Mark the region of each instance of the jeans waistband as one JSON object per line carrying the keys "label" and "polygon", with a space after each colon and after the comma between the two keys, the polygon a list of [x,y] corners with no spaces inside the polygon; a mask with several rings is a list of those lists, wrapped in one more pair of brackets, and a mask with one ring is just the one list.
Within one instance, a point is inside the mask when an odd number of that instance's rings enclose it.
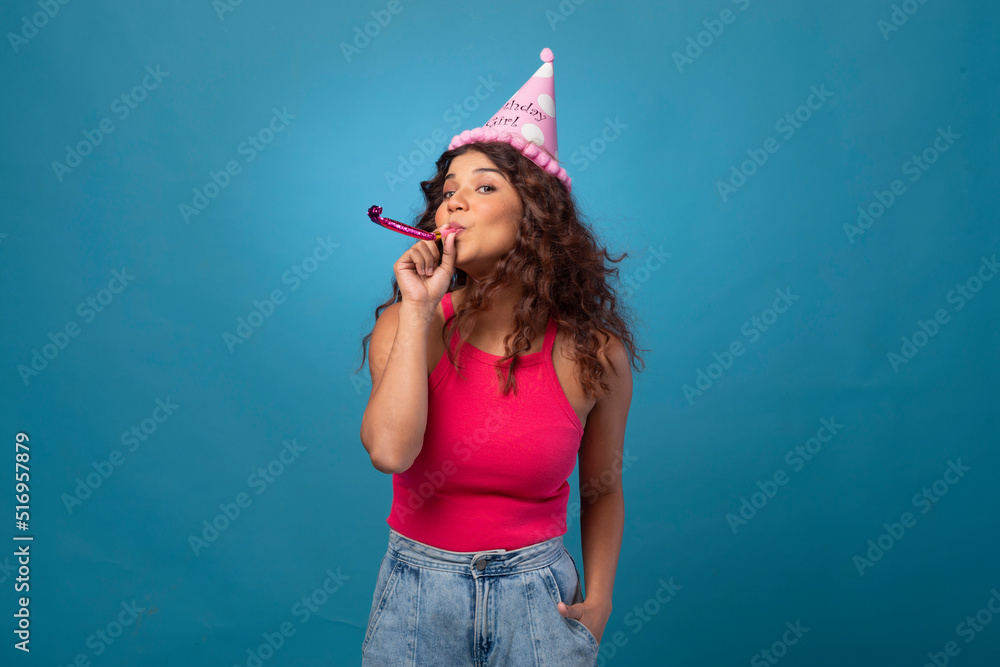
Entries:
{"label": "jeans waistband", "polygon": [[388,549],[394,558],[421,567],[469,574],[476,576],[509,574],[534,570],[546,567],[556,561],[562,554],[564,547],[562,536],[557,536],[544,541],[514,550],[488,550],[472,552],[457,552],[440,549],[406,537],[390,528],[389,543]]}

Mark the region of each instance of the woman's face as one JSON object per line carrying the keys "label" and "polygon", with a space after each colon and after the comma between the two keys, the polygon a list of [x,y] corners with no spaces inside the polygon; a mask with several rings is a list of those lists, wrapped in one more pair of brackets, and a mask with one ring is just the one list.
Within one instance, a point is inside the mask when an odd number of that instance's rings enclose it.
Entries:
{"label": "woman's face", "polygon": [[522,206],[518,193],[506,177],[486,155],[473,149],[452,159],[443,187],[444,199],[436,212],[435,221],[437,228],[460,227],[465,229],[455,238],[456,266],[478,281],[490,273],[498,259],[514,248],[517,228],[522,214]]}

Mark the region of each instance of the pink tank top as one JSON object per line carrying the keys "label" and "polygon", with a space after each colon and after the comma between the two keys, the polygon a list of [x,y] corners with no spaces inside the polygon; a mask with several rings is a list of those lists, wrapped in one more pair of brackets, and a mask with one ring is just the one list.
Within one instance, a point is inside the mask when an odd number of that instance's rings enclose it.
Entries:
{"label": "pink tank top", "polygon": [[[448,551],[512,550],[565,534],[569,485],[584,430],[557,377],[553,361],[553,348],[558,325],[551,316],[547,323],[542,351],[520,356],[515,372],[517,394],[502,395],[494,366],[501,358],[464,343],[458,355],[462,376],[445,353],[428,377],[428,416],[422,448],[409,470],[393,475],[393,502],[387,522],[392,529],[409,538]],[[446,321],[454,312],[450,292],[441,301]],[[460,332],[454,330],[449,344],[455,352]]]}

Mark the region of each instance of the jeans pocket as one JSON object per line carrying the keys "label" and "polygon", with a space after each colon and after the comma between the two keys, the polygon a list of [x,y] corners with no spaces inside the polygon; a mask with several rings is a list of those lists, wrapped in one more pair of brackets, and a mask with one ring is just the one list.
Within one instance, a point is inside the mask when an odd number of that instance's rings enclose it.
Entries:
{"label": "jeans pocket", "polygon": [[[561,601],[568,606],[582,601],[581,590],[579,576],[574,563],[568,551],[564,551],[564,555],[554,563],[542,570],[544,576],[549,583],[547,587],[553,597],[553,605]],[[555,612],[574,633],[578,637],[589,645],[596,654],[600,644],[586,625],[579,620],[562,616],[556,608]]]}
{"label": "jeans pocket", "polygon": [[362,652],[366,649],[377,629],[398,578],[401,562],[396,559],[387,551],[382,560],[380,566],[364,640],[362,646]]}
{"label": "jeans pocket", "polygon": [[599,649],[599,643],[596,638],[585,624],[578,620],[570,618],[565,619],[571,624],[575,624],[580,632],[584,635],[585,640],[591,645],[596,653]]}

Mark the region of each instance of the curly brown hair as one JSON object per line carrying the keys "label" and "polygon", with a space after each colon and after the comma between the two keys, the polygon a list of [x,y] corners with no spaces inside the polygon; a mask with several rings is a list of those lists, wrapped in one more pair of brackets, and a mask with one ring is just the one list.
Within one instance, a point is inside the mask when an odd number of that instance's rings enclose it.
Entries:
{"label": "curly brown hair", "polygon": [[[514,330],[504,338],[505,354],[496,366],[502,393],[517,392],[513,374],[519,354],[527,352],[538,333],[533,324],[542,313],[551,313],[561,328],[565,328],[574,341],[575,354],[581,368],[581,383],[588,399],[609,391],[597,353],[615,335],[627,349],[632,366],[640,358],[629,325],[633,319],[608,279],[610,275],[618,276],[619,268],[606,266],[604,260],[616,263],[628,256],[625,252],[615,260],[599,245],[591,228],[580,219],[571,194],[557,178],[537,166],[518,150],[503,142],[476,142],[445,151],[436,162],[436,176],[420,184],[427,205],[414,227],[429,231],[436,230],[435,215],[443,200],[443,183],[453,158],[472,150],[486,155],[507,177],[521,198],[523,214],[517,229],[515,247],[497,262],[492,273],[472,288],[460,311],[447,320],[441,334],[451,364],[458,364],[447,343],[455,326],[461,328],[467,317],[474,325],[477,313],[490,310],[493,296],[511,283],[523,285],[522,295],[514,307]],[[375,309],[376,321],[386,307],[403,299],[394,275],[391,297]],[[465,287],[469,276],[456,266],[449,292]],[[363,367],[371,331],[362,341],[362,361],[358,371]],[[459,337],[459,348],[465,342]]]}

